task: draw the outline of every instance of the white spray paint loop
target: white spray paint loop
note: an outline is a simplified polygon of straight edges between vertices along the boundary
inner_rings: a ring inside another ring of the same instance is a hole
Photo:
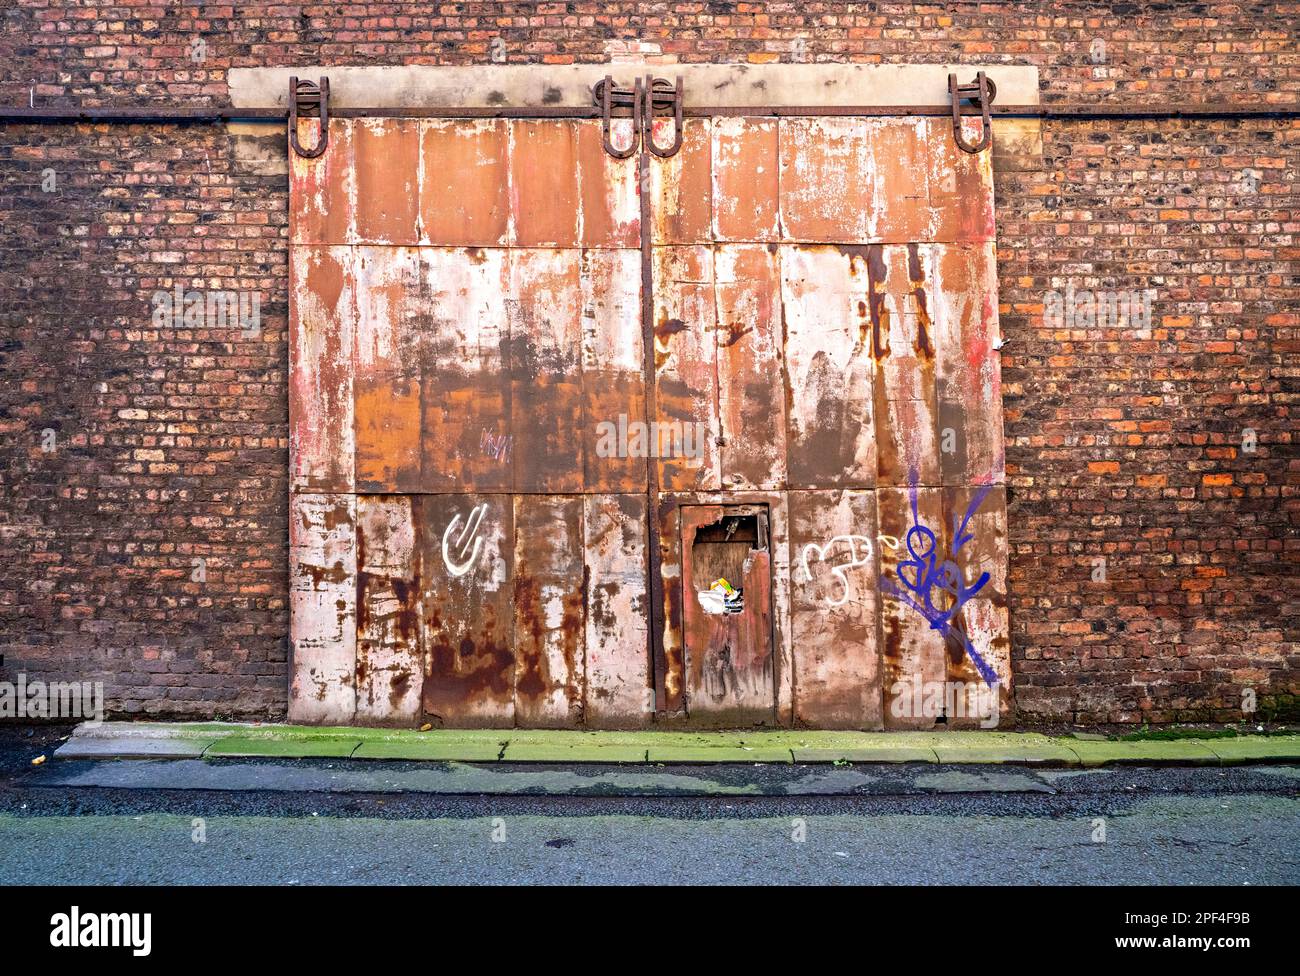
[[[463,529],[455,544],[459,556],[463,558],[469,539],[473,538],[473,548],[470,557],[459,563],[454,562],[449,552],[449,539],[461,518],[459,512],[455,515],[445,530],[442,539],[442,556],[446,567],[453,577],[460,577],[466,574],[476,563],[481,550],[482,538],[476,534],[488,504],[484,503],[472,509]]]
[[[831,566],[831,572],[840,582],[842,594],[838,600],[832,599],[828,600],[829,605],[835,607],[841,606],[848,601],[850,590],[849,571],[865,564],[872,558],[872,542],[868,537],[850,534],[833,537],[823,546],[813,543],[806,544],[802,552],[801,565],[806,581],[811,582],[813,578],[808,561],[810,551],[815,551],[817,558],[824,560],[827,553],[839,542],[847,542],[850,549],[850,562]],[[859,543],[864,551],[859,557]]]

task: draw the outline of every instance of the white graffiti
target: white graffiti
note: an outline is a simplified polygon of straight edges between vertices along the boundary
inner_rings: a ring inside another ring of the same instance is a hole
[[[811,582],[813,577],[809,564],[809,553],[814,551],[818,560],[825,560],[828,552],[841,542],[847,543],[849,548],[849,561],[831,566],[831,573],[838,578],[842,592],[840,598],[828,600],[829,605],[838,607],[848,601],[850,589],[849,571],[866,564],[872,559],[872,539],[861,535],[850,534],[833,537],[823,546],[809,542],[803,549],[801,560],[801,567],[807,582]]]
[[[442,540],[442,556],[447,569],[455,577],[463,576],[475,565],[480,553],[483,538],[476,535],[488,505],[484,503],[472,509],[463,529],[453,544],[460,562],[455,562],[449,552],[449,540],[461,518],[459,512],[454,516],[444,532]],[[471,540],[473,544],[472,552],[466,560],[465,554]]]

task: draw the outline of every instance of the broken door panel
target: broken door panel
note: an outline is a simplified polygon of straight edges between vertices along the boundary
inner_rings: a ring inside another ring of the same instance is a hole
[[[713,238],[718,241],[776,241],[780,239],[779,212],[779,136],[777,120],[742,117],[719,117],[712,120],[712,164]]]
[[[584,418],[582,430],[583,486],[589,492],[644,490],[647,474],[647,458],[629,452],[626,438],[631,422],[645,423],[645,387],[640,304],[641,300],[640,253],[628,250],[585,249],[581,254],[581,339]]]
[[[946,654],[942,615],[947,605],[942,576],[936,576],[932,568],[941,566],[946,557],[942,489],[925,487],[910,488],[878,488],[877,493],[880,545],[880,564],[882,667],[881,684],[884,695],[884,723],[886,728],[929,729],[944,712],[940,704],[946,689]]]
[[[357,318],[354,389],[356,487],[365,492],[419,491],[421,475],[421,379],[419,361],[424,336],[417,296],[421,293],[420,250],[413,248],[362,247],[355,250]]]
[[[654,327],[656,416],[650,430],[640,430],[642,447],[634,451],[630,440],[629,451],[657,459],[661,486],[666,490],[708,490],[720,487],[717,447],[717,362],[713,251],[706,247],[666,247],[653,249],[655,290]]]
[[[310,494],[290,493],[289,528],[292,680],[289,697],[289,720],[296,723],[342,725],[352,722],[356,706],[355,682],[357,613],[356,518],[356,496],[351,494]]]
[[[578,163],[578,183],[581,201],[581,242],[585,247],[602,248],[638,248],[640,236],[640,200],[637,188],[637,159],[616,160],[603,149],[601,123],[596,121],[575,122]],[[613,119],[611,127],[611,137],[620,148],[629,144],[633,134],[632,119]]]
[[[719,458],[722,486],[731,489],[776,488],[785,484],[786,431],[785,396],[781,365],[784,328],[781,318],[780,274],[776,247],[760,245],[720,245],[715,252],[718,378],[720,435]]]
[[[420,496],[421,552],[424,564],[423,630],[426,650],[423,708],[428,720],[444,727],[509,727],[514,723],[515,674],[513,588],[514,525],[512,500],[510,495],[444,494]]]
[[[865,298],[870,318],[872,355],[876,370],[874,386],[878,484],[896,486],[910,484],[909,477],[924,485],[939,485],[939,464],[935,442],[938,407],[935,390],[935,354],[931,296],[933,275],[931,252],[913,244],[904,246],[870,245],[862,256],[869,291]]]
[[[586,668],[586,724],[593,728],[642,728],[654,711],[649,655],[646,574],[646,497],[642,494],[589,494],[582,497],[587,610],[585,628]]]
[[[289,380],[291,488],[304,491],[347,492],[354,491],[354,425],[353,354],[356,313],[351,249],[346,247],[294,247],[290,255],[292,288],[290,294],[290,371]]]
[[[685,119],[683,141],[680,152],[666,159],[655,158],[650,165],[650,206],[653,217],[652,244],[704,244],[712,241],[711,119]],[[674,138],[674,120],[659,118],[653,124],[655,143],[662,146],[669,146]]]
[[[317,158],[306,158],[289,149],[291,193],[289,211],[290,240],[292,244],[344,245],[355,240],[352,232],[356,195],[356,173],[352,148],[353,120],[334,119],[329,125],[329,144],[327,152]],[[298,124],[303,146],[319,144],[320,119],[304,119]]]
[[[785,369],[788,385],[787,477],[790,488],[870,487],[875,484],[876,468],[869,320],[860,270],[856,284],[850,277],[850,258],[843,250],[828,246],[783,246],[780,251],[785,332]]]
[[[468,246],[498,246],[507,244],[511,233],[508,169],[509,144],[508,123],[503,120],[468,120],[438,119],[421,123],[421,169],[419,197],[422,243],[437,245]]]
[[[514,490],[529,492],[577,492],[583,488],[583,457],[582,298],[580,282],[581,253],[574,249],[510,249],[507,305],[509,310],[510,434]]]
[[[685,651],[687,707],[692,724],[724,727],[772,724],[775,718],[775,691],[772,618],[772,567],[768,513],[765,505],[688,505],[680,507],[682,619]]]
[[[575,123],[558,120],[513,120],[509,123],[510,143],[509,157],[510,201],[513,224],[512,243],[518,246],[535,246],[570,247],[579,244],[581,213]]]
[[[955,727],[994,727],[1010,710],[1011,673],[1006,567],[1007,563],[1006,487],[991,485],[963,485],[943,489],[944,519],[947,531],[948,549],[960,575],[961,605],[951,619],[951,634],[947,640],[948,724]]]
[[[375,725],[410,725],[419,718],[423,664],[421,633],[421,570],[416,521],[416,502],[407,495],[360,495],[357,500],[357,611],[356,712],[358,720]]]
[[[876,498],[872,491],[793,491],[789,493],[791,556],[791,616],[795,723],[814,728],[874,729],[882,726],[878,631],[880,612]]]
[[[510,335],[518,318],[525,330],[523,311],[532,308],[509,292],[513,280],[508,251],[502,249],[421,248],[421,285],[411,300],[420,302],[427,330],[422,341],[422,486],[425,491],[506,491],[512,487],[516,443],[513,434],[511,398],[512,384],[508,372]]]
[[[414,245],[418,243],[419,167],[420,135],[418,125],[405,120],[367,118],[355,120],[352,125],[352,146],[354,155],[355,195],[351,241],[362,244]]]
[[[574,727],[583,722],[586,624],[584,614],[584,529],[582,496],[518,495],[514,497],[514,522],[515,720],[525,727]]]
[[[993,243],[978,245],[934,245],[929,248],[932,255],[934,315],[940,468],[943,484],[956,486],[1005,481],[999,353],[1000,337],[996,297],[996,267]]]

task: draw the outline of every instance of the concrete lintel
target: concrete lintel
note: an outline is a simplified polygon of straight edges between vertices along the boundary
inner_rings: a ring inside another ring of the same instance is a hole
[[[314,81],[329,76],[331,104],[343,108],[482,108],[587,107],[592,104],[591,87],[609,73],[622,85],[647,72],[670,79],[683,76],[687,107],[947,105],[947,76],[953,71],[964,84],[983,69],[996,84],[998,104],[1034,105],[1039,103],[1038,68],[1030,65],[982,64],[705,64],[619,63],[611,64],[424,66],[320,66],[233,68],[227,73],[231,103],[234,108],[278,108],[286,105],[288,80],[292,76]]]

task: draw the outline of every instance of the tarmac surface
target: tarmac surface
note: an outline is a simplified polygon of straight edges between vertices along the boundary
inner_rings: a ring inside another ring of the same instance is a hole
[[[641,883],[793,884],[1300,884],[1300,766],[1166,768],[1040,769],[979,766],[814,766],[552,767],[331,760],[146,760],[29,762],[67,730],[0,730],[0,883],[111,884]]]

